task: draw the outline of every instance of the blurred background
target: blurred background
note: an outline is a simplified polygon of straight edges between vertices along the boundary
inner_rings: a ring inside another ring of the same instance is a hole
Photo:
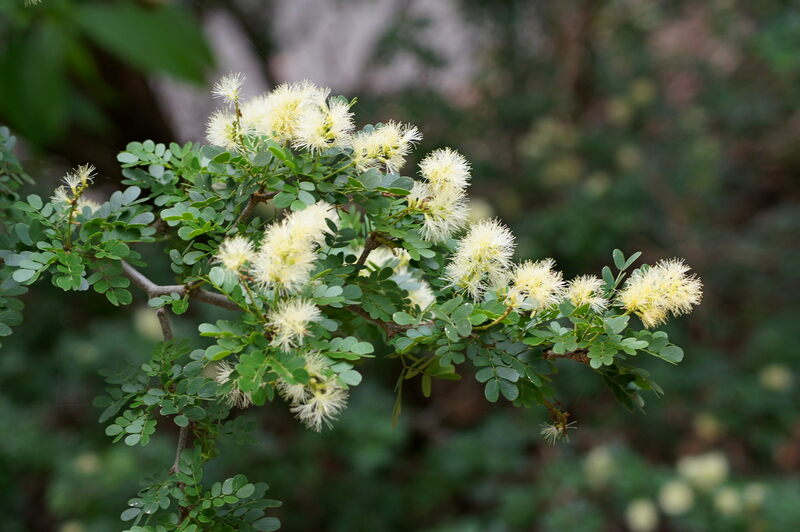
[[[202,141],[206,118],[215,105],[207,90],[217,77],[232,70],[246,73],[251,96],[284,81],[309,79],[357,100],[359,125],[390,119],[417,123],[425,136],[418,154],[449,145],[463,152],[474,166],[471,194],[476,217],[499,216],[519,235],[518,259],[553,256],[568,276],[600,270],[617,246],[628,254],[641,249],[647,261],[684,256],[706,283],[704,303],[694,314],[671,325],[669,332],[687,353],[679,367],[644,360],[667,395],[647,398],[646,413],[625,411],[589,369],[564,362],[555,388],[578,423],[569,443],[548,447],[538,434],[546,412],[487,404],[468,367],[461,382],[435,382],[431,400],[408,392],[398,427],[390,424],[396,366],[372,360],[341,422],[321,435],[305,430],[278,404],[243,413],[255,427],[253,445],[227,446],[208,474],[215,478],[242,470],[270,484],[286,532],[422,531],[426,532],[605,531],[800,531],[800,425],[796,329],[800,315],[800,5],[790,0],[538,0],[368,0],[108,1],[47,0],[27,8],[22,0],[3,0],[0,4],[0,120],[20,138],[17,153],[38,183],[29,189],[48,196],[65,169],[90,160],[101,170],[95,194],[109,195],[122,179],[114,157],[130,140]],[[167,467],[175,445],[169,422],[146,449],[111,445],[90,402],[104,387],[98,371],[120,360],[144,360],[160,337],[155,317],[139,295],[132,308],[113,309],[98,295],[68,294],[42,283],[25,296],[26,320],[4,343],[0,356],[0,505],[3,531],[105,532],[122,528],[118,517],[142,474]],[[214,318],[213,309],[196,308],[175,321],[178,332],[196,340],[196,323]]]

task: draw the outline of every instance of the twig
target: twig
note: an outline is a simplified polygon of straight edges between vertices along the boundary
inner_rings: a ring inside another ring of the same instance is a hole
[[[261,202],[265,202],[274,197],[278,193],[274,192],[265,193],[261,192],[257,192],[252,195],[248,201],[248,202],[234,223],[234,225],[238,225],[239,223],[244,222],[250,217],[256,205]]]
[[[169,472],[170,475],[178,472],[179,470],[180,459],[182,452],[185,448],[188,437],[188,425],[180,428],[174,461],[172,466],[170,467]]]
[[[221,294],[198,288],[194,288],[190,285],[158,285],[153,282],[124,259],[121,263],[124,273],[132,282],[146,293],[149,298],[172,294],[185,295],[201,301],[231,310],[239,310],[239,307],[225,296]]]
[[[514,308],[513,306],[508,306],[502,315],[497,318],[491,322],[487,324],[481,326],[473,327],[473,330],[486,330],[501,322],[511,313]]]
[[[363,309],[355,305],[347,305],[346,309],[381,327],[386,333],[388,337],[391,337],[401,333],[411,327],[409,326],[400,325],[393,322],[389,322],[375,318],[373,318]]]
[[[178,472],[180,456],[184,448],[185,448],[188,435],[188,424],[187,426],[181,427],[179,432],[176,453],[173,463],[169,470],[169,475]],[[167,311],[163,306],[156,311],[161,328],[164,341],[168,342],[174,339],[172,328]]]
[[[568,359],[587,364],[589,363],[588,350],[584,348],[581,348],[574,351],[559,354],[552,351],[553,350],[548,350],[543,353],[543,358],[547,360],[558,359]]]
[[[172,329],[166,309],[163,307],[159,307],[156,312],[162,331],[163,337],[165,342],[171,341],[174,338]]]
[[[359,257],[355,263],[359,265],[364,265],[371,251],[375,249],[380,246],[380,243],[373,233],[370,233],[365,241],[364,249]]]

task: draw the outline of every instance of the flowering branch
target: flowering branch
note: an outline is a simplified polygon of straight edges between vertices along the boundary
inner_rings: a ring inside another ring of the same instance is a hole
[[[190,285],[158,285],[154,283],[140,272],[128,262],[123,260],[121,263],[123,269],[123,273],[137,286],[141,289],[151,298],[163,295],[168,295],[174,293],[181,295],[187,294],[191,297],[201,301],[231,310],[239,310],[238,306],[223,295],[205,290],[200,288],[194,288]]]

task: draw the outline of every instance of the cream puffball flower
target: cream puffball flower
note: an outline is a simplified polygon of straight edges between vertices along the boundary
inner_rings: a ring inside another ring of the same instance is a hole
[[[217,110],[210,116],[207,126],[207,141],[213,145],[222,147],[226,149],[233,149],[238,146],[241,135],[240,127],[234,114],[227,111]]]
[[[273,287],[283,293],[290,293],[299,289],[308,282],[317,257],[316,248],[324,241],[325,233],[328,229],[327,220],[335,223],[338,219],[336,212],[330,205],[324,202],[319,202],[301,211],[295,211],[281,221],[272,224],[266,230],[258,252],[251,261],[251,272],[255,280],[265,289]]]
[[[429,284],[425,280],[420,280],[417,288],[409,290],[408,297],[412,304],[419,307],[422,311],[426,309],[435,301],[435,296]]]
[[[427,180],[433,190],[438,191],[449,189],[463,190],[469,185],[471,168],[469,162],[458,152],[449,148],[434,150],[421,161],[419,166],[421,175]]]
[[[445,275],[452,285],[469,293],[473,299],[477,299],[489,288],[502,284],[507,280],[509,267],[514,249],[514,236],[508,228],[497,221],[489,219],[481,221],[473,225],[468,232],[458,243],[457,248],[445,270]]]
[[[281,350],[288,351],[294,347],[298,347],[302,345],[305,337],[309,332],[308,328],[311,323],[320,321],[322,316],[319,308],[310,301],[299,299],[292,299],[281,303],[277,309],[268,315],[268,324],[273,332],[272,346],[280,346]]]
[[[690,312],[693,306],[699,304],[702,298],[702,283],[696,276],[687,274],[690,269],[682,260],[672,259],[665,261],[661,261],[651,268],[636,270],[627,281],[618,295],[618,301],[625,309],[638,315],[645,327],[650,328],[665,322],[670,312],[676,316]]]
[[[241,73],[229,73],[220,79],[213,87],[211,92],[213,96],[224,99],[227,103],[234,104],[238,102],[240,98],[240,93],[245,81],[245,76]]]
[[[608,300],[602,296],[603,281],[595,276],[588,275],[585,275],[572,279],[569,283],[564,296],[576,307],[580,307],[584,305],[589,305],[594,312],[602,312],[608,305]]]
[[[536,261],[526,261],[515,268],[512,277],[512,284],[506,299],[507,303],[512,307],[530,310],[534,312],[551,306],[559,302],[564,286],[562,273],[554,270],[555,262],[552,258]]]
[[[373,168],[384,167],[387,172],[397,172],[404,164],[407,156],[415,144],[422,139],[422,135],[415,126],[390,121],[384,124],[380,124],[370,131],[361,131],[352,138],[353,160],[358,170],[363,171]]]
[[[83,200],[81,196],[93,181],[94,177],[95,167],[89,164],[85,164],[77,167],[63,176],[64,185],[57,187],[51,197],[52,201],[66,205],[75,205],[78,211],[82,211],[83,206],[89,206],[93,212],[100,205],[90,200]]]
[[[422,237],[428,242],[440,242],[449,238],[460,229],[464,227],[469,215],[469,210],[465,195],[460,189],[450,188],[435,191],[431,185],[420,182],[415,182],[410,193],[407,197],[407,201],[410,208],[417,210],[423,214],[423,224],[421,230]]]
[[[308,382],[291,384],[282,379],[277,382],[278,391],[283,398],[291,404],[291,410],[301,422],[313,430],[320,431],[324,425],[330,426],[332,420],[336,418],[346,405],[348,396],[348,392],[330,368],[332,362],[322,354],[313,351],[304,354],[305,363],[304,367],[309,377]]]
[[[334,225],[338,224],[338,213],[334,206],[324,201],[320,201],[301,210],[293,212],[287,219],[287,223],[294,238],[305,241],[309,241],[320,246],[324,241],[326,232],[330,231],[328,224],[330,220]]]
[[[309,102],[323,102],[327,97],[329,90],[318,87],[307,80],[298,83],[283,83],[267,94],[253,99],[242,106],[242,122],[256,133],[268,136],[277,142],[284,144],[293,141],[297,135],[298,121],[304,105]]]
[[[335,378],[331,378],[312,387],[309,396],[303,401],[292,406],[290,410],[296,415],[298,419],[308,427],[318,432],[322,429],[323,425],[331,426],[331,423],[346,406],[349,392]]]
[[[308,101],[300,107],[295,130],[294,146],[301,149],[305,149],[316,152],[331,148],[341,148],[349,145],[354,125],[353,115],[350,111],[350,104],[340,99],[327,100],[317,101]]]
[[[243,266],[254,258],[254,251],[252,243],[241,235],[236,237],[225,239],[219,246],[216,258],[228,271],[239,272]]]
[[[238,386],[236,381],[231,382],[231,388],[227,396],[227,400],[230,405],[240,408],[247,408],[253,404],[250,392],[242,392]],[[221,362],[217,364],[216,373],[214,378],[217,383],[224,385],[229,383],[234,372],[235,367],[227,362]]]

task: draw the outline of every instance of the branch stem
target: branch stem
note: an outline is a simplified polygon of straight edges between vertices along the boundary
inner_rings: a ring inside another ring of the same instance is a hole
[[[498,324],[504,320],[512,311],[514,307],[512,306],[508,306],[504,313],[496,319],[489,323],[481,326],[473,327],[473,330],[486,330]]]
[[[207,303],[231,310],[239,310],[238,306],[224,295],[198,288],[194,288],[190,285],[157,285],[124,259],[121,263],[123,269],[123,273],[138,287],[146,293],[149,298],[172,294],[185,295]]]

